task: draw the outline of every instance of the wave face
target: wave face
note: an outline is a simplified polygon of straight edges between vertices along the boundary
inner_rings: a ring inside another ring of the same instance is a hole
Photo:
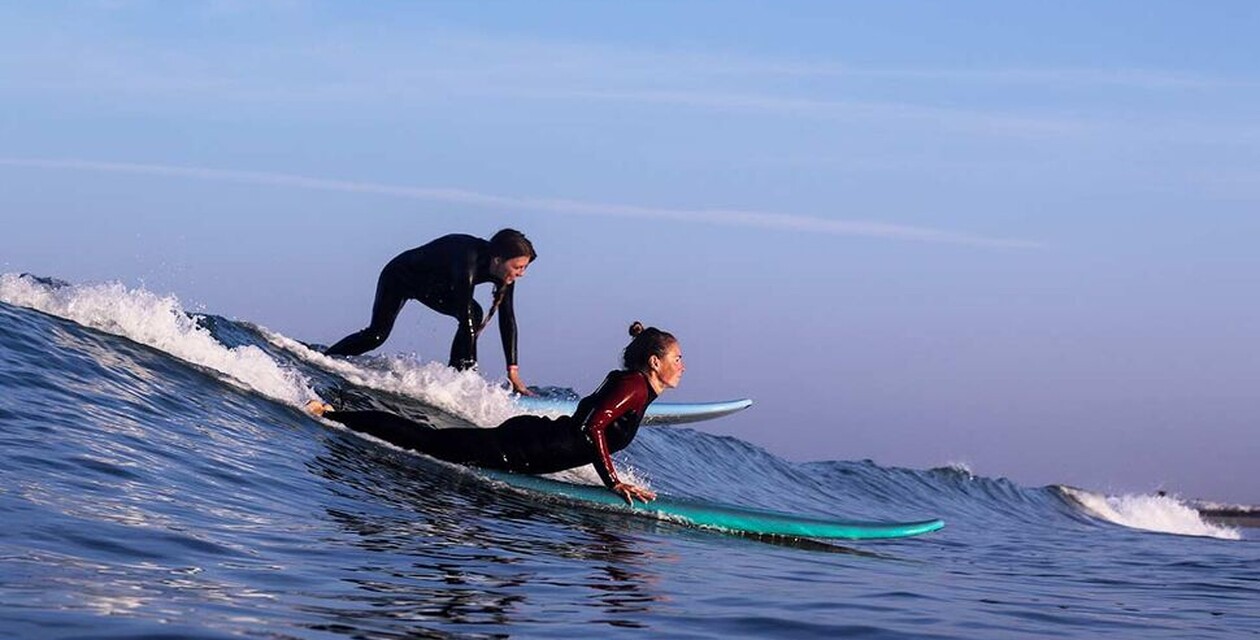
[[[0,627],[19,637],[162,635],[211,638],[260,634],[272,637],[557,636],[650,634],[692,637],[1060,637],[1230,637],[1244,629],[1258,634],[1257,545],[1241,530],[1209,523],[1190,504],[1169,496],[1110,496],[1068,487],[1028,488],[956,467],[922,470],[883,467],[870,461],[788,462],[744,441],[685,428],[646,428],[618,461],[635,479],[670,495],[823,517],[869,520],[946,519],[947,529],[921,538],[850,545],[770,544],[645,519],[583,510],[510,493],[439,463],[365,439],[302,413],[306,400],[335,393],[443,426],[491,426],[518,412],[502,385],[471,373],[397,357],[327,358],[300,342],[254,324],[185,311],[176,299],[114,284],[82,285],[0,274],[0,517],[6,523],[0,535]],[[597,482],[588,467],[564,474],[571,481]]]

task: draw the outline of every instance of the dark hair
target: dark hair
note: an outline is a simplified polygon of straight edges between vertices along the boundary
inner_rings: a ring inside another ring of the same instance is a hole
[[[629,332],[633,339],[623,352],[623,366],[626,370],[639,371],[646,371],[649,367],[650,356],[664,357],[669,346],[676,342],[676,338],[671,334],[653,327],[645,328],[641,322],[635,321],[629,326]]]
[[[514,229],[506,228],[496,232],[489,241],[491,257],[497,257],[504,260],[525,256],[529,258],[530,262],[534,261],[537,256],[532,244],[523,233]]]
[[[495,233],[489,241],[490,257],[505,260],[526,256],[531,263],[536,259],[537,255],[531,243],[524,234],[514,229],[506,228]],[[494,316],[505,296],[508,288],[496,283],[493,294],[492,304],[489,311],[484,317],[480,326],[474,331],[477,338]]]

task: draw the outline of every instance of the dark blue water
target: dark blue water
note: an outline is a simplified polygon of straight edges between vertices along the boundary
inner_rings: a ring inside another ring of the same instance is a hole
[[[304,415],[299,405],[315,393],[350,392],[360,401],[378,401],[440,424],[491,424],[514,411],[506,393],[473,375],[398,359],[328,360],[266,329],[211,316],[189,316],[174,300],[113,285],[58,285],[5,274],[0,288],[0,638],[191,638],[665,637],[916,638],[1235,638],[1260,636],[1260,550],[1250,530],[1218,528],[1172,497],[1103,495],[1060,487],[1029,488],[956,469],[892,469],[861,461],[789,463],[744,442],[683,428],[646,428],[619,461],[658,492],[824,516],[863,519],[945,518],[947,529],[918,538],[831,546],[751,540],[641,518],[565,507],[496,488],[466,473],[358,437]]]

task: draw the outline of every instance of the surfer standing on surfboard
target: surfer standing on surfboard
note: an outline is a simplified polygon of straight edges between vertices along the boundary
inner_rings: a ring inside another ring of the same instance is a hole
[[[528,474],[546,474],[592,464],[607,487],[632,505],[635,499],[649,501],[656,497],[652,491],[620,480],[610,455],[627,447],[635,437],[647,407],[664,389],[677,387],[685,370],[679,342],[669,333],[634,322],[630,327],[631,342],[623,351],[623,369],[610,372],[597,390],[580,401],[574,415],[554,419],[529,415],[515,416],[495,428],[460,428],[438,429],[382,411],[339,411],[317,399],[307,404],[309,412],[345,424],[350,429],[371,435],[403,448],[413,450],[453,463]]]
[[[502,229],[488,241],[471,235],[451,234],[399,254],[384,267],[379,277],[369,326],[339,341],[324,352],[328,355],[358,355],[377,348],[387,339],[406,300],[417,300],[441,314],[454,317],[459,324],[451,346],[449,366],[462,370],[474,367],[477,359],[476,342],[481,332],[498,309],[500,334],[506,362],[508,379],[516,393],[534,395],[520,379],[517,360],[517,332],[513,304],[514,284],[537,256],[530,241],[520,232],[513,229]],[[494,283],[493,304],[484,318],[482,309],[473,296],[475,285],[488,282]]]

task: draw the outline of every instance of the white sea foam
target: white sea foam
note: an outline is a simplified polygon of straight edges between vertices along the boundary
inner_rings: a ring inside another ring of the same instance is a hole
[[[317,395],[306,378],[293,369],[284,367],[256,346],[227,347],[215,340],[208,330],[198,324],[195,316],[185,311],[176,296],[160,296],[142,288],[130,289],[120,283],[86,284],[57,286],[14,274],[1,274],[0,279],[0,301],[37,310],[158,349],[180,359],[224,374],[229,380],[271,398],[298,407]],[[423,363],[404,356],[379,357],[364,365],[323,355],[282,334],[254,325],[256,329],[271,342],[324,369],[337,373],[353,384],[413,397],[482,426],[492,426],[522,412],[506,389],[479,376],[475,371],[457,371],[438,362]]]
[[[1233,540],[1242,539],[1239,530],[1206,522],[1197,511],[1174,496],[1141,494],[1135,495],[1110,496],[1062,486],[1063,491],[1097,517],[1126,527],[1173,534],[1211,537]]]
[[[30,277],[3,273],[0,277],[0,301],[33,309],[155,348],[182,360],[219,372],[229,381],[276,400],[299,407],[314,395],[306,378],[297,372],[283,367],[255,346],[227,347],[217,341],[186,312],[174,296],[160,296],[143,289],[130,289],[118,283],[53,286]]]
[[[396,355],[373,359],[369,362],[356,362],[327,356],[277,332],[256,325],[253,327],[273,344],[320,368],[333,372],[353,384],[419,399],[425,403],[461,417],[479,426],[494,426],[522,411],[505,387],[485,379],[473,371],[458,371],[438,362],[420,362],[410,357]]]

